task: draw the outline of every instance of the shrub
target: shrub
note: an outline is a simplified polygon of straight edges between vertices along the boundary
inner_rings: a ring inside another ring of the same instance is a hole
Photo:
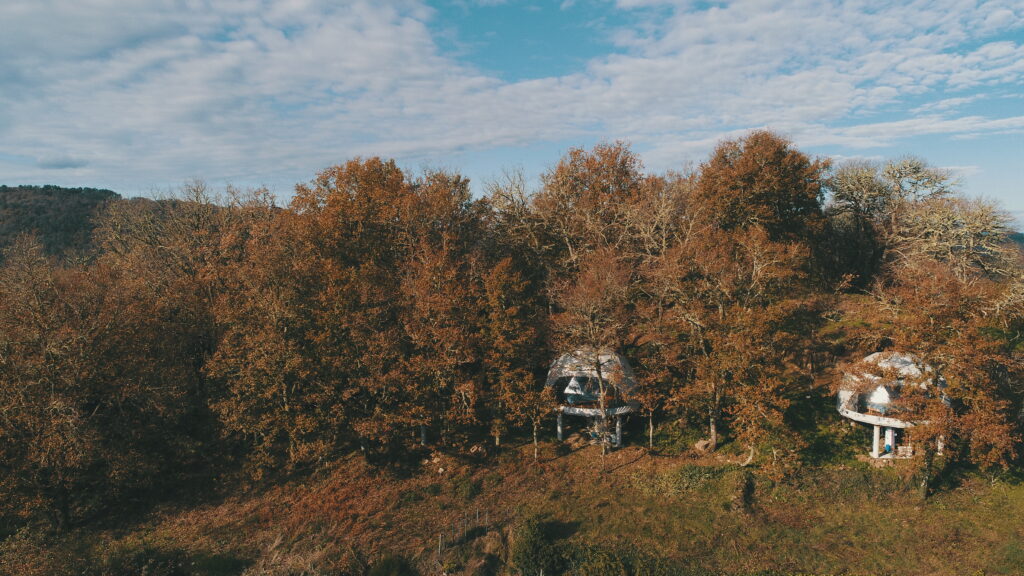
[[[647,474],[636,474],[631,479],[634,486],[643,493],[654,496],[673,496],[707,490],[717,485],[722,478],[731,470],[735,468],[731,466],[704,466],[692,464],[686,464],[674,470],[653,475]]]
[[[452,487],[452,494],[457,498],[468,501],[480,494],[482,487],[481,481],[465,476],[458,479]]]
[[[546,525],[540,516],[534,516],[529,518],[513,532],[511,548],[511,563],[521,576],[536,576],[542,573],[549,575],[556,574],[561,559],[556,548],[552,543]]]
[[[405,557],[397,555],[388,555],[375,562],[369,571],[367,576],[418,576],[418,572]]]

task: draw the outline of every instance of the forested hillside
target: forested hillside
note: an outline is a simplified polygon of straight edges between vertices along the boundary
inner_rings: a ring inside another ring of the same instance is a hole
[[[46,252],[54,256],[70,248],[86,251],[91,245],[93,220],[107,203],[120,197],[112,191],[89,188],[65,188],[54,186],[0,186],[0,247],[10,246],[19,234],[34,234]]]
[[[722,143],[696,171],[648,174],[628,146],[618,143],[570,151],[546,173],[535,191],[516,175],[489,184],[485,196],[473,198],[466,178],[446,170],[409,174],[383,158],[355,159],[322,171],[282,208],[264,191],[213,193],[200,184],[187,185],[176,202],[108,202],[97,218],[88,260],[64,261],[51,256],[59,241],[20,237],[7,246],[0,274],[0,526],[14,557],[46,534],[58,541],[202,494],[278,485],[359,468],[368,503],[352,488],[325,526],[390,509],[383,479],[442,473],[450,460],[475,479],[490,469],[534,468],[550,447],[555,398],[542,384],[549,364],[562,351],[616,349],[634,364],[641,421],[630,422],[630,450],[681,454],[665,446],[704,438],[711,464],[720,450],[744,465],[731,478],[731,510],[744,510],[749,485],[785,486],[850,454],[844,446],[864,441],[838,422],[832,401],[841,369],[876,351],[899,350],[942,373],[945,394],[908,394],[899,408],[919,423],[907,433],[922,449],[905,471],[921,499],[948,488],[964,470],[996,476],[1017,470],[1024,409],[1021,344],[1024,325],[1024,262],[1007,213],[987,202],[963,197],[948,174],[913,157],[841,164],[808,156],[774,133],[761,131]],[[604,470],[609,438],[597,434],[591,458]],[[340,573],[327,554],[317,570],[249,573]],[[93,191],[74,197],[95,207],[114,193]],[[259,550],[245,549],[252,566],[263,566]],[[708,566],[739,571],[716,556]],[[362,538],[360,546],[381,546],[381,540]]]

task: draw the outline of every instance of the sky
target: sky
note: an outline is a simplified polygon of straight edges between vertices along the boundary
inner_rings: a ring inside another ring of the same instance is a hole
[[[774,129],[810,155],[881,160],[911,153],[956,173],[966,194],[995,199],[1024,223],[1024,3],[1020,0],[835,1],[743,0],[732,2],[632,0],[2,0],[0,10],[0,183],[102,187],[130,196],[162,195],[195,178],[216,186],[266,186],[286,203],[296,183],[310,181],[320,170],[358,156],[385,156],[414,172],[427,168],[453,169],[471,178],[477,191],[509,170],[522,170],[532,182],[571,148],[618,140],[629,142],[650,173],[698,166],[720,141],[760,128]]]

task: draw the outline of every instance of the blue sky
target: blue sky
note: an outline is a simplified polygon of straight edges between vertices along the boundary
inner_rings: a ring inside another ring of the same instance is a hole
[[[1020,0],[849,1],[751,0],[732,2],[674,2],[659,0],[354,0],[347,2],[320,0],[4,0],[0,14],[0,182],[108,187],[127,195],[160,194],[196,177],[215,185],[267,186],[286,201],[295,183],[309,180],[321,169],[355,156],[392,156],[410,170],[439,166],[466,173],[478,186],[514,168],[534,179],[571,147],[619,139],[629,141],[652,172],[699,164],[719,140],[767,126],[787,136],[808,154],[881,160],[910,152],[957,173],[967,194],[994,197],[1021,219],[1024,209],[1024,9]]]

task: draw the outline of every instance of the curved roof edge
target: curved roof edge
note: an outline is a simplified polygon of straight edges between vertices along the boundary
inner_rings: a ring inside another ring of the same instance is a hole
[[[592,348],[581,348],[573,352],[562,354],[552,364],[545,382],[546,387],[553,387],[558,378],[582,375],[596,377],[595,361],[600,363],[600,370],[603,377],[622,393],[630,393],[636,386],[634,373],[628,360],[622,355],[608,348],[604,348],[595,352]]]

